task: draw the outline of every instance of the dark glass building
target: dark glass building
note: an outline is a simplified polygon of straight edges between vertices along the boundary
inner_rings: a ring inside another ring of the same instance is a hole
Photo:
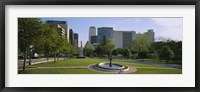
[[[100,43],[105,42],[105,40],[112,39],[113,31],[113,27],[101,27],[99,28],[98,29],[98,34]]]
[[[74,42],[76,47],[78,48],[78,33],[74,33]]]
[[[69,29],[69,41],[73,46],[74,44],[74,33],[72,29]]]

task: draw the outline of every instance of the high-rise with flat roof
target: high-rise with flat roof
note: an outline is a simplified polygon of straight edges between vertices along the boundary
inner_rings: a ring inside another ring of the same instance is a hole
[[[116,48],[129,48],[131,46],[131,42],[135,39],[136,35],[136,32],[134,31],[113,31],[113,40],[112,38],[114,45],[115,43]]]
[[[73,46],[74,44],[74,33],[72,29],[69,29],[69,41]]]
[[[91,36],[96,36],[96,28],[93,26],[92,25],[89,29],[89,39],[88,37],[89,43],[91,43]]]
[[[106,41],[104,40],[112,39],[113,33],[113,27],[102,27],[98,28],[98,35],[100,43],[102,43]]]
[[[151,43],[155,41],[155,36],[154,38],[155,34],[153,30],[154,29],[149,29],[148,31],[143,34],[146,34],[150,43]]]
[[[45,23],[49,25],[51,27],[57,29],[58,34],[62,36],[65,36],[69,41],[69,34],[67,21],[59,21],[51,20],[47,20]]]
[[[74,33],[74,42],[76,47],[78,48],[78,33]]]

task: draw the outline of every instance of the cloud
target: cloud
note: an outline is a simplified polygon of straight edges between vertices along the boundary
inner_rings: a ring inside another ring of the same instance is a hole
[[[156,33],[155,31],[156,37],[156,38],[160,37],[169,38],[174,40],[181,41],[183,40],[183,33],[182,28],[167,28],[165,29],[159,30],[158,32],[158,29]]]
[[[161,37],[170,38],[174,40],[182,40],[183,38],[183,18],[151,18],[153,24],[154,23],[156,27],[157,25],[157,29],[155,33],[156,33],[156,37]]]
[[[183,23],[182,18],[151,18],[151,19],[154,23],[163,27],[177,27],[182,26],[182,21]]]

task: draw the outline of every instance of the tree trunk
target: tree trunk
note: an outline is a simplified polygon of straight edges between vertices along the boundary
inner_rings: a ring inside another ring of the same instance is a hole
[[[29,53],[30,56],[29,57],[29,65],[31,65],[31,50]]]
[[[56,52],[54,55],[54,64],[56,61]]]
[[[109,61],[110,59],[109,67],[112,67],[112,63],[111,54],[109,54],[108,57]]]
[[[24,60],[23,67],[23,71],[27,70],[26,69],[26,61],[27,57],[26,53],[27,55],[26,50],[24,50],[23,54],[24,52]]]
[[[110,62],[109,67],[112,67],[112,63],[111,62],[112,60],[110,58]]]

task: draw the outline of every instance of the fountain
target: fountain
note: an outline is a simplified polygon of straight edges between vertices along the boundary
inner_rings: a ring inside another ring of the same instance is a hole
[[[95,69],[107,72],[121,72],[119,71],[123,72],[129,70],[129,67],[124,65],[116,64],[112,64],[112,66],[110,66],[110,63],[104,62],[103,63],[99,63],[93,66]]]
[[[89,69],[101,72],[113,73],[117,73],[121,74],[122,73],[126,73],[135,72],[137,69],[136,68],[131,66],[131,67],[124,65],[113,63],[112,62],[112,56],[109,56],[109,58],[110,62],[102,62],[94,65],[90,65],[89,68]]]

